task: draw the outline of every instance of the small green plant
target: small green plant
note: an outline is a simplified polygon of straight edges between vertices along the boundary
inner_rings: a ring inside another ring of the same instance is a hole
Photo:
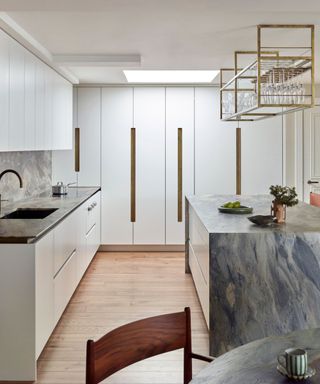
[[[290,188],[290,187],[278,185],[271,185],[270,188],[270,194],[274,196],[274,199],[276,203],[284,204],[289,207],[291,207],[298,204],[297,194],[294,186]]]

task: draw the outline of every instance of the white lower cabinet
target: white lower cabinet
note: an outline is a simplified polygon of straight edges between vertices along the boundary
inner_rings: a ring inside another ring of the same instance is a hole
[[[77,286],[100,245],[100,192],[97,192],[38,241],[33,244],[0,244],[0,300],[1,304],[0,327],[1,332],[0,355],[0,381],[36,381],[36,362],[56,325],[64,311]]]
[[[53,231],[52,231],[37,242],[35,248],[36,256],[35,265],[36,275],[35,273],[36,283],[35,289],[36,295],[36,359],[38,358],[48,339],[55,325],[54,318],[54,288],[53,284],[54,274],[54,242]]]
[[[58,322],[72,295],[78,283],[77,278],[77,254],[75,249],[63,265],[61,269],[54,279],[54,325]]]

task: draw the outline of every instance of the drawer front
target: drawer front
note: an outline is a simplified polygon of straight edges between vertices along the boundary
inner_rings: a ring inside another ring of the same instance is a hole
[[[54,229],[54,274],[56,274],[73,252],[76,248],[77,236],[77,232],[76,228],[77,224],[76,220],[76,216],[73,212]]]
[[[77,284],[77,263],[76,252],[74,251],[54,279],[54,312],[55,324],[57,323],[61,316],[69,301],[72,296]]]
[[[99,247],[100,243],[100,232],[98,224],[99,223],[95,224],[94,225],[88,233],[86,237],[87,243],[87,264],[88,266],[97,251]]]
[[[192,247],[189,243],[189,264],[192,275],[199,299],[207,325],[209,330],[209,286],[206,282],[204,276],[202,272],[196,256]]]
[[[84,204],[86,205],[88,214],[87,217],[87,234],[91,229],[100,219],[100,191],[93,196],[86,202]]]

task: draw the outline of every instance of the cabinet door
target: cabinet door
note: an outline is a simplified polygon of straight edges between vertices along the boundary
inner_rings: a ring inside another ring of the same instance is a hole
[[[77,230],[76,215],[70,214],[57,226],[53,229],[54,235],[54,273],[57,274],[71,254],[75,251],[76,247],[77,239]]]
[[[235,180],[236,174],[236,123],[229,123],[220,121],[219,112],[219,89],[208,87],[196,87],[195,90],[195,194],[199,195],[206,194],[234,194],[236,186]]]
[[[45,147],[45,141],[46,143],[45,136],[45,65],[41,62],[37,60],[36,67],[36,93],[35,98],[36,96],[36,120],[35,124],[36,136],[36,150],[43,150]]]
[[[268,194],[270,185],[274,184],[278,184],[282,185],[282,117],[279,116],[255,122],[242,123],[242,140],[241,138],[242,148],[241,152],[242,154],[242,194]]]
[[[36,296],[36,359],[37,359],[51,334],[54,327],[54,286],[53,280],[54,276],[53,243],[53,230],[47,234],[47,235],[37,242],[35,250],[36,254],[36,271],[35,275],[36,281],[36,290],[35,288]]]
[[[134,244],[165,244],[165,88],[159,87],[150,88],[146,87],[134,89],[134,126],[136,129],[136,220],[134,224]]]
[[[53,83],[53,101],[52,99],[53,107],[53,140],[52,149],[57,150],[61,150],[72,149],[72,86],[67,80],[63,79],[59,74],[53,73],[52,79]]]
[[[100,156],[101,134],[100,130],[101,124],[101,88],[78,88],[77,107],[78,114],[77,119],[77,125],[80,129],[80,171],[78,177],[78,181],[80,185],[91,186],[98,186],[101,184],[100,175]]]
[[[36,149],[35,144],[36,137],[35,136],[36,133],[35,128],[35,90],[36,80],[35,76],[36,72],[36,58],[32,54],[25,50],[25,150],[32,150]]]
[[[1,136],[0,145],[0,151],[9,151],[9,38],[4,32],[0,31],[0,138]]]
[[[44,75],[45,77],[45,106],[44,117],[45,121],[44,123],[45,137],[44,148],[42,149],[50,150],[52,149],[53,139],[53,104],[54,82],[54,76],[53,72],[50,68],[46,66]]]
[[[102,151],[101,155],[102,161],[101,183],[102,189],[101,214],[102,224],[101,238],[102,244],[132,244],[133,226],[130,220],[130,133],[133,126],[133,88],[104,88],[102,91]]]
[[[10,91],[9,114],[9,149],[12,151],[19,151],[24,150],[25,142],[25,138],[24,125],[25,121],[24,116],[25,116],[24,93],[24,48],[14,40],[10,38],[10,66],[9,87]]]
[[[184,244],[185,233],[184,222],[184,205],[185,195],[189,195],[194,193],[194,88],[170,88],[166,88],[166,244]],[[178,162],[178,154],[180,159]]]

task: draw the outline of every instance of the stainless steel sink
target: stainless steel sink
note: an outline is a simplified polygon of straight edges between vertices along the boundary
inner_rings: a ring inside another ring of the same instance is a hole
[[[2,219],[41,219],[45,218],[57,210],[59,208],[18,208],[18,209],[2,217]]]

